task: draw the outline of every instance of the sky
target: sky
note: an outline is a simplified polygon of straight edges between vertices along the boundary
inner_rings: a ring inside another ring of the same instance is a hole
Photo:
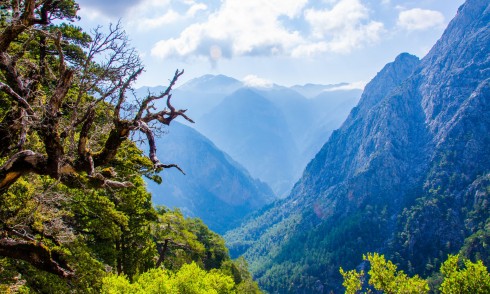
[[[81,21],[76,24],[87,30],[100,25],[107,28],[110,23],[121,22],[133,45],[138,51],[146,69],[136,83],[135,87],[166,85],[176,69],[185,69],[179,83],[207,74],[223,74],[246,82],[251,85],[267,85],[273,83],[288,86],[311,83],[322,84],[349,83],[355,88],[361,88],[375,76],[386,63],[393,61],[398,54],[407,52],[422,58],[441,36],[446,26],[456,13],[463,0],[213,0],[123,0],[115,1],[79,0]]]

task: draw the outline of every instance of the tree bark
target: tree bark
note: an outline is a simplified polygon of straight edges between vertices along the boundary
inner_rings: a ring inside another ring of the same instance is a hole
[[[46,271],[64,278],[69,278],[74,276],[74,272],[67,266],[66,261],[62,259],[59,255],[51,251],[40,242],[34,242],[9,238],[0,238],[0,256],[23,260],[28,262],[35,267],[41,270]]]
[[[165,259],[165,254],[168,248],[169,239],[165,239],[163,247],[159,251],[159,257],[157,261],[156,266],[157,268],[161,266]]]
[[[34,152],[30,150],[25,150],[17,153],[8,160],[0,169],[0,194],[5,193],[10,186],[21,176],[31,172],[35,172],[43,175],[44,166],[46,165],[46,158],[42,155]]]

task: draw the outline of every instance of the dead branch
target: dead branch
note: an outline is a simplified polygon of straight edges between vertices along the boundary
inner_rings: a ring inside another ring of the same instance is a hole
[[[34,112],[31,107],[29,103],[21,96],[14,91],[11,87],[4,83],[0,81],[0,90],[6,93],[11,97],[24,108],[29,115],[34,115]]]

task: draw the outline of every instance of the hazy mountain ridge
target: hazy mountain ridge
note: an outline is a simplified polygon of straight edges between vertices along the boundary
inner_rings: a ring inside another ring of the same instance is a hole
[[[315,84],[307,83],[309,84],[301,85],[295,85],[291,87],[290,88],[295,91],[307,98],[314,98],[323,93],[333,89],[348,85],[348,83],[330,84],[329,85]]]
[[[222,75],[205,75],[191,80],[178,87],[172,91],[173,98],[172,101],[173,105],[177,108],[184,109],[188,109],[187,114],[195,121],[199,124],[202,116],[218,105],[225,97],[243,86],[243,83],[233,78]],[[166,90],[166,86],[157,86],[155,87],[142,87],[135,90],[136,97],[140,97],[147,94],[149,90],[153,93],[158,93]],[[158,101],[158,107],[166,107],[165,101]]]
[[[361,94],[361,90],[345,90],[325,92],[320,90],[318,95],[307,99],[294,90],[296,86],[291,88],[281,87],[276,87],[269,89],[254,89],[255,92],[261,95],[273,103],[283,114],[287,124],[287,127],[292,136],[297,152],[293,161],[294,167],[294,180],[299,179],[306,165],[320,149],[330,136],[331,132],[340,126],[347,116],[350,111],[357,103]],[[314,85],[314,86],[330,89],[335,87],[331,86]]]
[[[166,170],[160,174],[164,180],[161,185],[151,182],[147,183],[153,195],[153,203],[158,204],[163,204],[170,207],[178,207],[189,216],[200,217],[212,229],[217,232],[223,233],[239,224],[246,215],[273,201],[276,197],[267,185],[251,177],[245,169],[216,147],[213,143],[193,129],[180,123],[175,123],[169,128],[168,133],[157,139],[158,148],[157,153],[161,160],[171,160],[179,165],[186,172],[185,176],[176,169]]]
[[[351,91],[331,92],[329,96],[309,99],[289,88],[276,85],[272,87],[263,88],[243,87],[228,95],[215,107],[197,121],[194,127],[211,139],[217,146],[229,154],[248,169],[252,175],[268,183],[279,197],[286,195],[299,177],[306,164],[328,138],[332,130],[338,127],[358,100],[360,92],[355,90]],[[334,93],[342,93],[341,97],[336,97]]]
[[[214,110],[203,117],[201,125],[197,127],[217,145],[228,153],[233,158],[245,166],[253,176],[259,178],[268,183],[274,191],[288,189],[280,187],[286,185],[293,180],[293,173],[297,150],[283,114],[269,101],[250,89],[242,88],[225,98]]]
[[[283,197],[287,195],[295,182],[299,179],[304,168],[326,141],[332,131],[339,126],[357,102],[361,94],[361,90],[336,90],[340,85],[345,87],[346,83],[335,85],[310,85],[287,87],[276,85],[268,87],[253,87],[237,80],[223,75],[206,75],[188,81],[174,90],[172,101],[176,108],[188,109],[187,114],[197,123],[193,124],[184,123],[194,128],[210,139],[222,150],[229,154],[255,177],[269,184],[278,196]],[[162,85],[158,87],[142,87],[135,91],[137,96],[146,95],[149,90],[157,93],[166,90]],[[298,92],[308,91],[308,98]],[[158,107],[165,107],[164,102],[160,101]]]
[[[280,201],[236,231],[230,232],[227,236],[233,254],[244,254],[261,286],[273,292],[322,293],[332,290],[340,291],[338,267],[353,268],[361,264],[361,254],[371,251],[381,251],[397,262],[410,273],[430,274],[448,254],[458,252],[464,244],[464,253],[485,256],[484,242],[490,238],[488,199],[490,191],[489,178],[490,167],[489,70],[489,3],[482,0],[470,0],[464,4],[441,38],[423,61],[404,53],[392,63],[387,65],[366,87],[358,106],[354,108],[343,126],[332,134],[329,140],[310,163],[287,199]]]

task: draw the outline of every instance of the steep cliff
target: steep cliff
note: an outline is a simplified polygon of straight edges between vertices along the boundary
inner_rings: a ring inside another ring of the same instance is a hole
[[[463,248],[465,254],[488,258],[488,249],[485,245],[490,229],[488,202],[490,190],[489,180],[490,168],[490,72],[489,68],[490,8],[487,0],[469,0],[461,7],[441,38],[426,57],[421,60],[408,54],[400,54],[393,63],[387,64],[366,87],[359,103],[339,130],[335,131],[314,159],[310,162],[288,198],[273,205],[253,218],[241,228],[228,234],[227,239],[234,255],[244,254],[260,284],[268,291],[283,293],[325,293],[329,290],[340,291],[338,267],[351,268],[363,265],[361,258],[363,253],[374,251],[385,253],[411,273],[427,275],[437,268],[449,253],[454,253]]]

